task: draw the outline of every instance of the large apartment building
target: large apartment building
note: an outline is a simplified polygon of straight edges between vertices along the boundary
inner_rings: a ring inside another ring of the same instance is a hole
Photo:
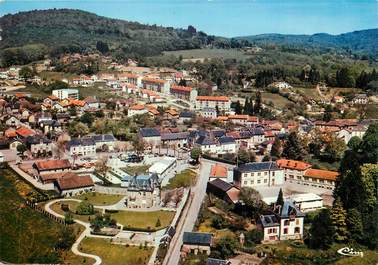
[[[79,93],[78,89],[57,89],[59,90],[54,90],[52,91],[52,95],[53,95],[60,99],[61,100],[70,98],[71,99],[79,99]]]

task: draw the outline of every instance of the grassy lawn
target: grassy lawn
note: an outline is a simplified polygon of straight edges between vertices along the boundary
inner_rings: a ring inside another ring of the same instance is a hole
[[[194,49],[192,50],[186,50],[172,51],[164,52],[164,55],[173,55],[177,57],[182,56],[184,60],[185,59],[191,59],[212,58],[216,58],[233,59],[242,60],[251,57],[250,55],[245,54],[242,50],[234,49]]]
[[[151,166],[152,165],[139,165],[137,166],[128,166],[125,168],[122,169],[127,173],[132,176],[137,175],[143,174],[146,173]]]
[[[374,119],[378,119],[378,104],[370,104],[367,106],[366,113],[366,118]]]
[[[95,219],[95,215],[81,215],[75,214],[76,208],[78,206],[79,202],[73,201],[65,201],[63,202],[57,202],[51,205],[50,208],[55,212],[62,215],[65,215],[65,213],[61,208],[62,204],[64,204],[68,205],[70,210],[72,214],[74,219],[77,219],[81,221],[89,223],[91,219]],[[101,212],[101,209],[95,209],[100,212]]]
[[[188,169],[185,170],[175,175],[175,177],[171,178],[169,181],[168,185],[163,188],[167,189],[173,189],[183,187],[188,187],[194,184],[196,180],[197,174],[197,173],[192,170]]]
[[[323,161],[321,161],[315,158],[310,158],[306,160],[309,163],[313,165],[317,165],[321,168],[319,169],[330,170],[337,171],[339,168],[339,162],[330,163]]]
[[[33,191],[32,187],[18,178],[14,172],[8,169],[0,170],[0,228],[0,260],[12,263],[63,263],[70,264],[63,259],[66,257],[74,264],[81,264],[82,262],[68,250],[59,252],[55,250],[55,245],[58,240],[59,234],[63,226],[55,222],[25,205],[25,201],[22,193],[29,191]]]
[[[281,95],[273,93],[267,92],[263,92],[262,95],[263,102],[267,103],[271,101],[277,109],[278,108],[284,108],[288,103],[292,103],[286,98],[281,96]]]
[[[129,227],[135,229],[150,229],[152,230],[165,228],[165,227],[169,226],[176,212],[168,211],[161,211],[147,212],[125,211],[120,211],[117,213],[111,213],[112,218],[116,219],[118,223],[122,224],[126,227]],[[161,226],[157,227],[156,228],[156,224],[159,218]]]
[[[84,238],[80,245],[80,250],[86,253],[94,254],[100,256],[102,260],[102,264],[109,265],[140,265],[147,264],[152,253],[153,249],[151,248],[142,248],[135,246],[128,246],[121,245],[111,244],[109,240],[100,238]]]
[[[94,192],[90,192],[92,193],[86,193],[72,197],[76,199],[88,201],[90,203],[96,206],[96,205],[100,206],[111,205],[118,203],[124,196],[122,195],[106,194]]]

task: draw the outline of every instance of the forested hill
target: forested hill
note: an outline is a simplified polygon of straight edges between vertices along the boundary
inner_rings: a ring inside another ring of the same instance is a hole
[[[38,10],[27,12],[22,12],[12,15],[6,15],[0,18],[0,22],[2,41],[0,41],[0,50],[8,48],[20,47],[28,45],[27,50],[34,49],[38,49],[38,54],[46,51],[42,49],[46,49],[51,53],[60,53],[66,51],[84,51],[96,49],[96,46],[105,51],[109,50],[113,55],[124,56],[136,55],[143,56],[155,55],[163,51],[199,48],[205,45],[221,45],[231,42],[224,38],[217,38],[213,36],[209,36],[202,32],[197,32],[196,29],[190,26],[186,29],[176,29],[169,27],[162,27],[154,25],[144,25],[139,23],[103,17],[84,11],[68,9],[51,9],[49,10]],[[97,42],[102,42],[99,46]]]
[[[273,44],[297,47],[301,47],[330,48],[342,49],[349,50],[355,53],[375,55],[376,57],[378,54],[378,29],[371,29],[365,30],[351,32],[338,35],[333,35],[322,33],[311,35],[295,35],[273,34],[266,34],[242,37],[238,37],[237,39],[247,40],[256,44]]]

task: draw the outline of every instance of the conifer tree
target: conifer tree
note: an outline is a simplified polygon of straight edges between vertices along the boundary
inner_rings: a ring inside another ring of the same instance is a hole
[[[281,156],[282,149],[281,140],[276,136],[273,144],[271,148],[271,157],[280,158]]]
[[[344,209],[342,204],[340,198],[336,198],[332,209],[331,210],[330,216],[332,225],[334,228],[335,234],[334,232],[334,237],[335,241],[340,242],[345,242],[348,237],[347,222],[347,214],[345,209]]]
[[[284,202],[283,194],[282,189],[283,188],[281,188],[278,195],[276,203],[276,205],[280,205],[283,206]]]

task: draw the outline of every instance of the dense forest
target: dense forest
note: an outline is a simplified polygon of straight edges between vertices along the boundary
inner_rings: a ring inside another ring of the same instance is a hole
[[[310,48],[321,49],[325,51],[338,50],[342,50],[349,53],[353,53],[368,56],[378,57],[378,29],[371,29],[365,30],[351,32],[338,35],[333,35],[322,33],[310,35],[294,35],[272,34],[264,34],[252,36],[240,37],[236,39],[242,40],[246,40],[259,45],[264,45],[271,44],[285,46],[289,48]]]
[[[190,26],[186,29],[176,29],[169,27],[163,27],[155,25],[144,25],[139,23],[101,17],[91,13],[78,10],[62,9],[52,9],[50,10],[39,10],[27,12],[21,12],[14,15],[6,15],[0,18],[0,24],[2,39],[0,43],[3,65],[8,65],[12,62],[20,64],[27,63],[40,58],[45,54],[56,55],[66,52],[86,52],[96,50],[113,55],[117,58],[158,55],[163,51],[200,48],[206,46],[223,47],[240,47],[249,43],[243,40],[239,41],[224,38],[209,36],[203,32],[198,32],[194,27]]]

